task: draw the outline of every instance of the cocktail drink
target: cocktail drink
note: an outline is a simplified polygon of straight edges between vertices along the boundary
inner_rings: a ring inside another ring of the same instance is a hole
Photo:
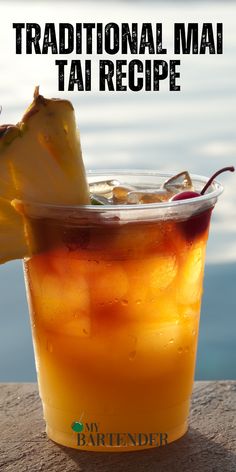
[[[26,280],[31,310],[31,319],[39,387],[49,437],[59,443],[88,450],[131,450],[164,444],[182,436],[187,431],[187,420],[194,376],[205,253],[211,211],[221,188],[216,183],[210,193],[194,200],[130,205],[114,205],[82,207],[26,206],[25,210],[30,219],[37,250],[36,254],[25,261]],[[128,173],[120,176],[116,173],[104,176],[109,181],[125,181],[125,188],[139,186],[145,188],[142,194],[153,199],[155,192],[146,190],[159,187],[169,176],[157,174]],[[204,179],[194,179],[194,188],[203,188]],[[103,179],[101,175],[91,175],[90,180]]]
[[[48,436],[60,444],[80,449],[102,451],[127,451],[164,445],[181,437],[186,431],[196,354],[206,245],[211,212],[223,187],[213,179],[220,173],[233,167],[222,169],[209,180],[182,172],[176,176],[149,172],[123,171],[85,174],[73,108],[67,100],[44,99],[36,88],[33,102],[17,125],[0,125],[0,263],[13,259],[24,258],[25,277],[29,302],[38,381]]]

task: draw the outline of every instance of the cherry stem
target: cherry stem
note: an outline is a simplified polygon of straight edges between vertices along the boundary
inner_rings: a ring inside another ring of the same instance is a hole
[[[227,171],[234,172],[235,170],[236,169],[232,166],[228,167],[225,167],[214,173],[213,175],[209,180],[201,191],[200,194],[203,195],[212,183],[217,176],[222,173]]]

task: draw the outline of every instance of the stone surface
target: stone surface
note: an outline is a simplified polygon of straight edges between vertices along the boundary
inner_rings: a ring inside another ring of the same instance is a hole
[[[196,382],[193,395],[189,431],[183,438],[165,447],[138,452],[124,453],[108,453],[84,452],[62,447],[47,439],[44,430],[44,423],[42,417],[42,410],[36,384],[0,384],[0,423],[1,427],[0,456],[0,472],[48,472],[52,471],[59,472],[141,472],[145,471],[156,472],[236,472],[236,381],[221,381],[219,382]]]

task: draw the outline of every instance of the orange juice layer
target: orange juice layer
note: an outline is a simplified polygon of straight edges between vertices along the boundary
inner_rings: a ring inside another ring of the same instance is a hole
[[[32,328],[40,393],[43,403],[48,435],[59,443],[88,450],[127,450],[153,446],[154,442],[144,439],[151,433],[163,433],[170,442],[185,434],[193,382],[198,332],[207,228],[194,237],[187,237],[183,224],[167,221],[162,223],[119,226],[111,228],[66,229],[57,239],[57,244],[53,247],[50,227],[45,227],[44,237],[48,246],[25,263],[31,309]],[[122,433],[143,434],[145,445],[127,443],[127,437],[123,438],[123,444],[110,444],[111,438],[101,436],[97,444],[91,440],[89,428],[92,423],[96,423],[94,434]],[[82,424],[83,431],[79,433],[71,428],[74,422]],[[42,245],[42,232],[39,240]]]

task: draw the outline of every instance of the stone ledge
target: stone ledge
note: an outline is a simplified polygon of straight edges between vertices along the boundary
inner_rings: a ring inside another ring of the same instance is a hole
[[[73,472],[77,471],[90,472],[222,472],[236,472],[236,381],[219,381],[217,382],[195,382],[190,419],[190,425],[188,433],[181,439],[163,448],[129,453],[103,453],[78,451],[60,446],[47,439],[44,428],[41,405],[36,384],[0,384],[0,419],[1,429],[0,452],[0,472],[51,472]]]

